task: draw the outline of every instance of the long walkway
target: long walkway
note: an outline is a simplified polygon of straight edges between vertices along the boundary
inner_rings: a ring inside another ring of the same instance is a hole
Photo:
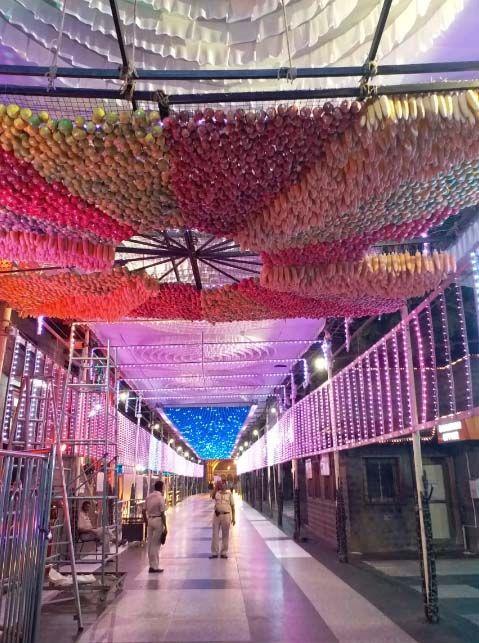
[[[68,641],[121,643],[188,642],[278,642],[327,643],[337,641],[361,643],[411,643],[417,639],[409,635],[349,584],[293,541],[256,511],[239,500],[237,504],[237,523],[233,530],[229,560],[209,559],[212,511],[211,502],[206,495],[189,499],[169,511],[169,533],[167,543],[161,552],[161,564],[165,571],[160,575],[148,575],[145,548],[131,548],[122,555],[121,567],[128,572],[124,590],[101,613],[97,606],[86,612],[87,627],[80,638],[76,638],[73,625],[49,612],[43,614],[42,643],[64,643]]]

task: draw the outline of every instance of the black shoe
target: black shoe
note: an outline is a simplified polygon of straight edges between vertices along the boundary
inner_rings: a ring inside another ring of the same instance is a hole
[[[155,569],[150,567],[148,571],[150,572],[148,573],[161,573],[165,570],[158,568],[160,569]]]
[[[229,557],[225,554],[221,554],[221,558],[223,559],[227,559]]]
[[[213,554],[208,557],[211,559],[217,559],[218,557],[218,555],[213,555]]]

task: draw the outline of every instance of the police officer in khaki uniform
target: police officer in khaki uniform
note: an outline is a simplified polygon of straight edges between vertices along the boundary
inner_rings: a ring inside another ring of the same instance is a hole
[[[212,533],[211,558],[218,558],[219,554],[224,559],[228,558],[229,534],[231,525],[235,526],[235,511],[234,500],[232,492],[226,488],[224,481],[218,484],[216,493],[213,493],[214,505],[214,511]],[[219,537],[220,529],[222,534],[221,551],[220,550]]]
[[[149,573],[161,573],[165,570],[159,567],[159,554],[162,536],[167,533],[166,514],[166,502],[163,494],[164,484],[162,480],[155,481],[153,492],[148,495],[145,501],[145,509],[148,522],[147,533],[148,554],[149,564]]]

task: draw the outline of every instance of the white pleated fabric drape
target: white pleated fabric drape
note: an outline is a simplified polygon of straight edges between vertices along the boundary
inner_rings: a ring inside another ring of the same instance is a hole
[[[131,54],[135,34],[135,65],[137,69],[162,69],[275,68],[289,65],[283,9],[281,0],[136,0],[117,0],[127,44]],[[0,5],[0,43],[15,50],[26,62],[50,65],[51,51],[57,41],[63,3],[67,3],[59,65],[87,67],[117,67],[121,60],[108,0],[1,0]],[[365,61],[381,9],[382,0],[285,0],[289,41],[293,66],[360,65]],[[431,48],[436,38],[449,28],[468,0],[394,0],[378,54],[381,62],[415,62],[414,56]],[[282,87],[276,80],[250,83],[236,81],[224,82],[169,83],[164,86],[169,92],[219,89],[223,86],[233,89],[277,89]],[[293,85],[299,89],[317,86],[317,82],[298,78]],[[137,87],[144,89],[158,89],[158,84],[143,83]],[[80,85],[79,81],[67,81],[71,85]],[[92,81],[83,81],[84,85],[92,86]],[[337,78],[330,83],[339,86]]]

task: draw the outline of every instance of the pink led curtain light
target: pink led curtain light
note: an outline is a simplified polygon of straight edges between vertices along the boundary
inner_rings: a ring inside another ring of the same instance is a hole
[[[118,412],[119,421],[118,434],[118,461],[126,467],[134,469],[137,465],[145,470],[149,470],[156,473],[167,472],[190,477],[203,477],[203,466],[192,462],[181,456],[169,446],[141,427],[139,429],[136,459],[135,452],[137,425]]]
[[[471,340],[473,324],[477,335],[478,316],[472,289],[455,283],[436,291],[384,337],[334,377],[284,412],[275,425],[268,432],[266,443],[263,436],[238,458],[237,469],[241,473],[290,460],[333,450],[331,419],[331,402],[334,406],[338,450],[382,441],[407,435],[413,431],[410,385],[415,388],[417,403],[419,430],[431,428],[441,421],[451,420],[459,414],[479,412],[474,396],[473,375],[473,362],[479,359],[479,346]],[[411,349],[414,377],[410,383],[407,358],[409,340]],[[477,284],[479,289],[479,262],[476,260]]]
[[[77,435],[79,440],[90,440],[91,444],[87,446],[79,444],[77,448],[77,454],[97,458],[101,458],[106,448],[109,459],[118,456],[118,462],[127,468],[133,469],[137,466],[156,473],[167,472],[190,477],[203,477],[203,465],[199,465],[188,460],[181,456],[162,441],[158,439],[141,426],[138,430],[137,423],[130,420],[117,410],[111,407],[108,419],[105,412],[105,394],[82,393],[79,397],[77,409]],[[105,442],[105,433],[108,434]]]
[[[62,401],[62,396],[65,379],[65,370],[18,332],[9,341],[13,342],[12,351],[12,360],[10,365],[2,428],[2,439],[5,444],[12,429],[13,446],[20,449],[42,448],[50,446],[54,440],[54,425],[51,405],[49,403],[47,412],[47,398],[53,394],[59,420]],[[64,417],[61,433],[62,440],[72,439],[74,433],[74,423],[71,416],[68,412]],[[66,404],[67,412],[76,402],[76,392],[69,389]],[[22,378],[26,378],[23,393],[20,400],[20,391]],[[12,426],[13,417],[18,407],[17,422]]]
[[[133,469],[136,465],[157,472],[164,471],[190,477],[203,477],[203,466],[186,459],[141,427],[136,441],[137,425],[115,409],[114,404],[110,403],[108,418],[105,412],[105,392],[79,392],[76,388],[68,387],[61,436],[67,443],[67,453],[72,453],[74,448],[76,455],[100,458],[106,453],[110,459],[118,455],[118,462]],[[48,416],[44,422],[38,419],[45,417],[47,401],[45,380],[51,381],[51,391],[54,395],[57,414],[60,420],[67,371],[25,338],[18,332],[13,340],[13,349],[2,429],[2,441],[7,442],[14,410],[20,404],[18,419],[15,427],[14,446],[21,448],[42,448],[50,446],[54,441],[54,427],[52,406],[48,404]],[[19,400],[19,390],[22,377],[28,377],[30,382],[30,403],[26,406],[26,394]],[[74,447],[67,441],[76,441]]]

